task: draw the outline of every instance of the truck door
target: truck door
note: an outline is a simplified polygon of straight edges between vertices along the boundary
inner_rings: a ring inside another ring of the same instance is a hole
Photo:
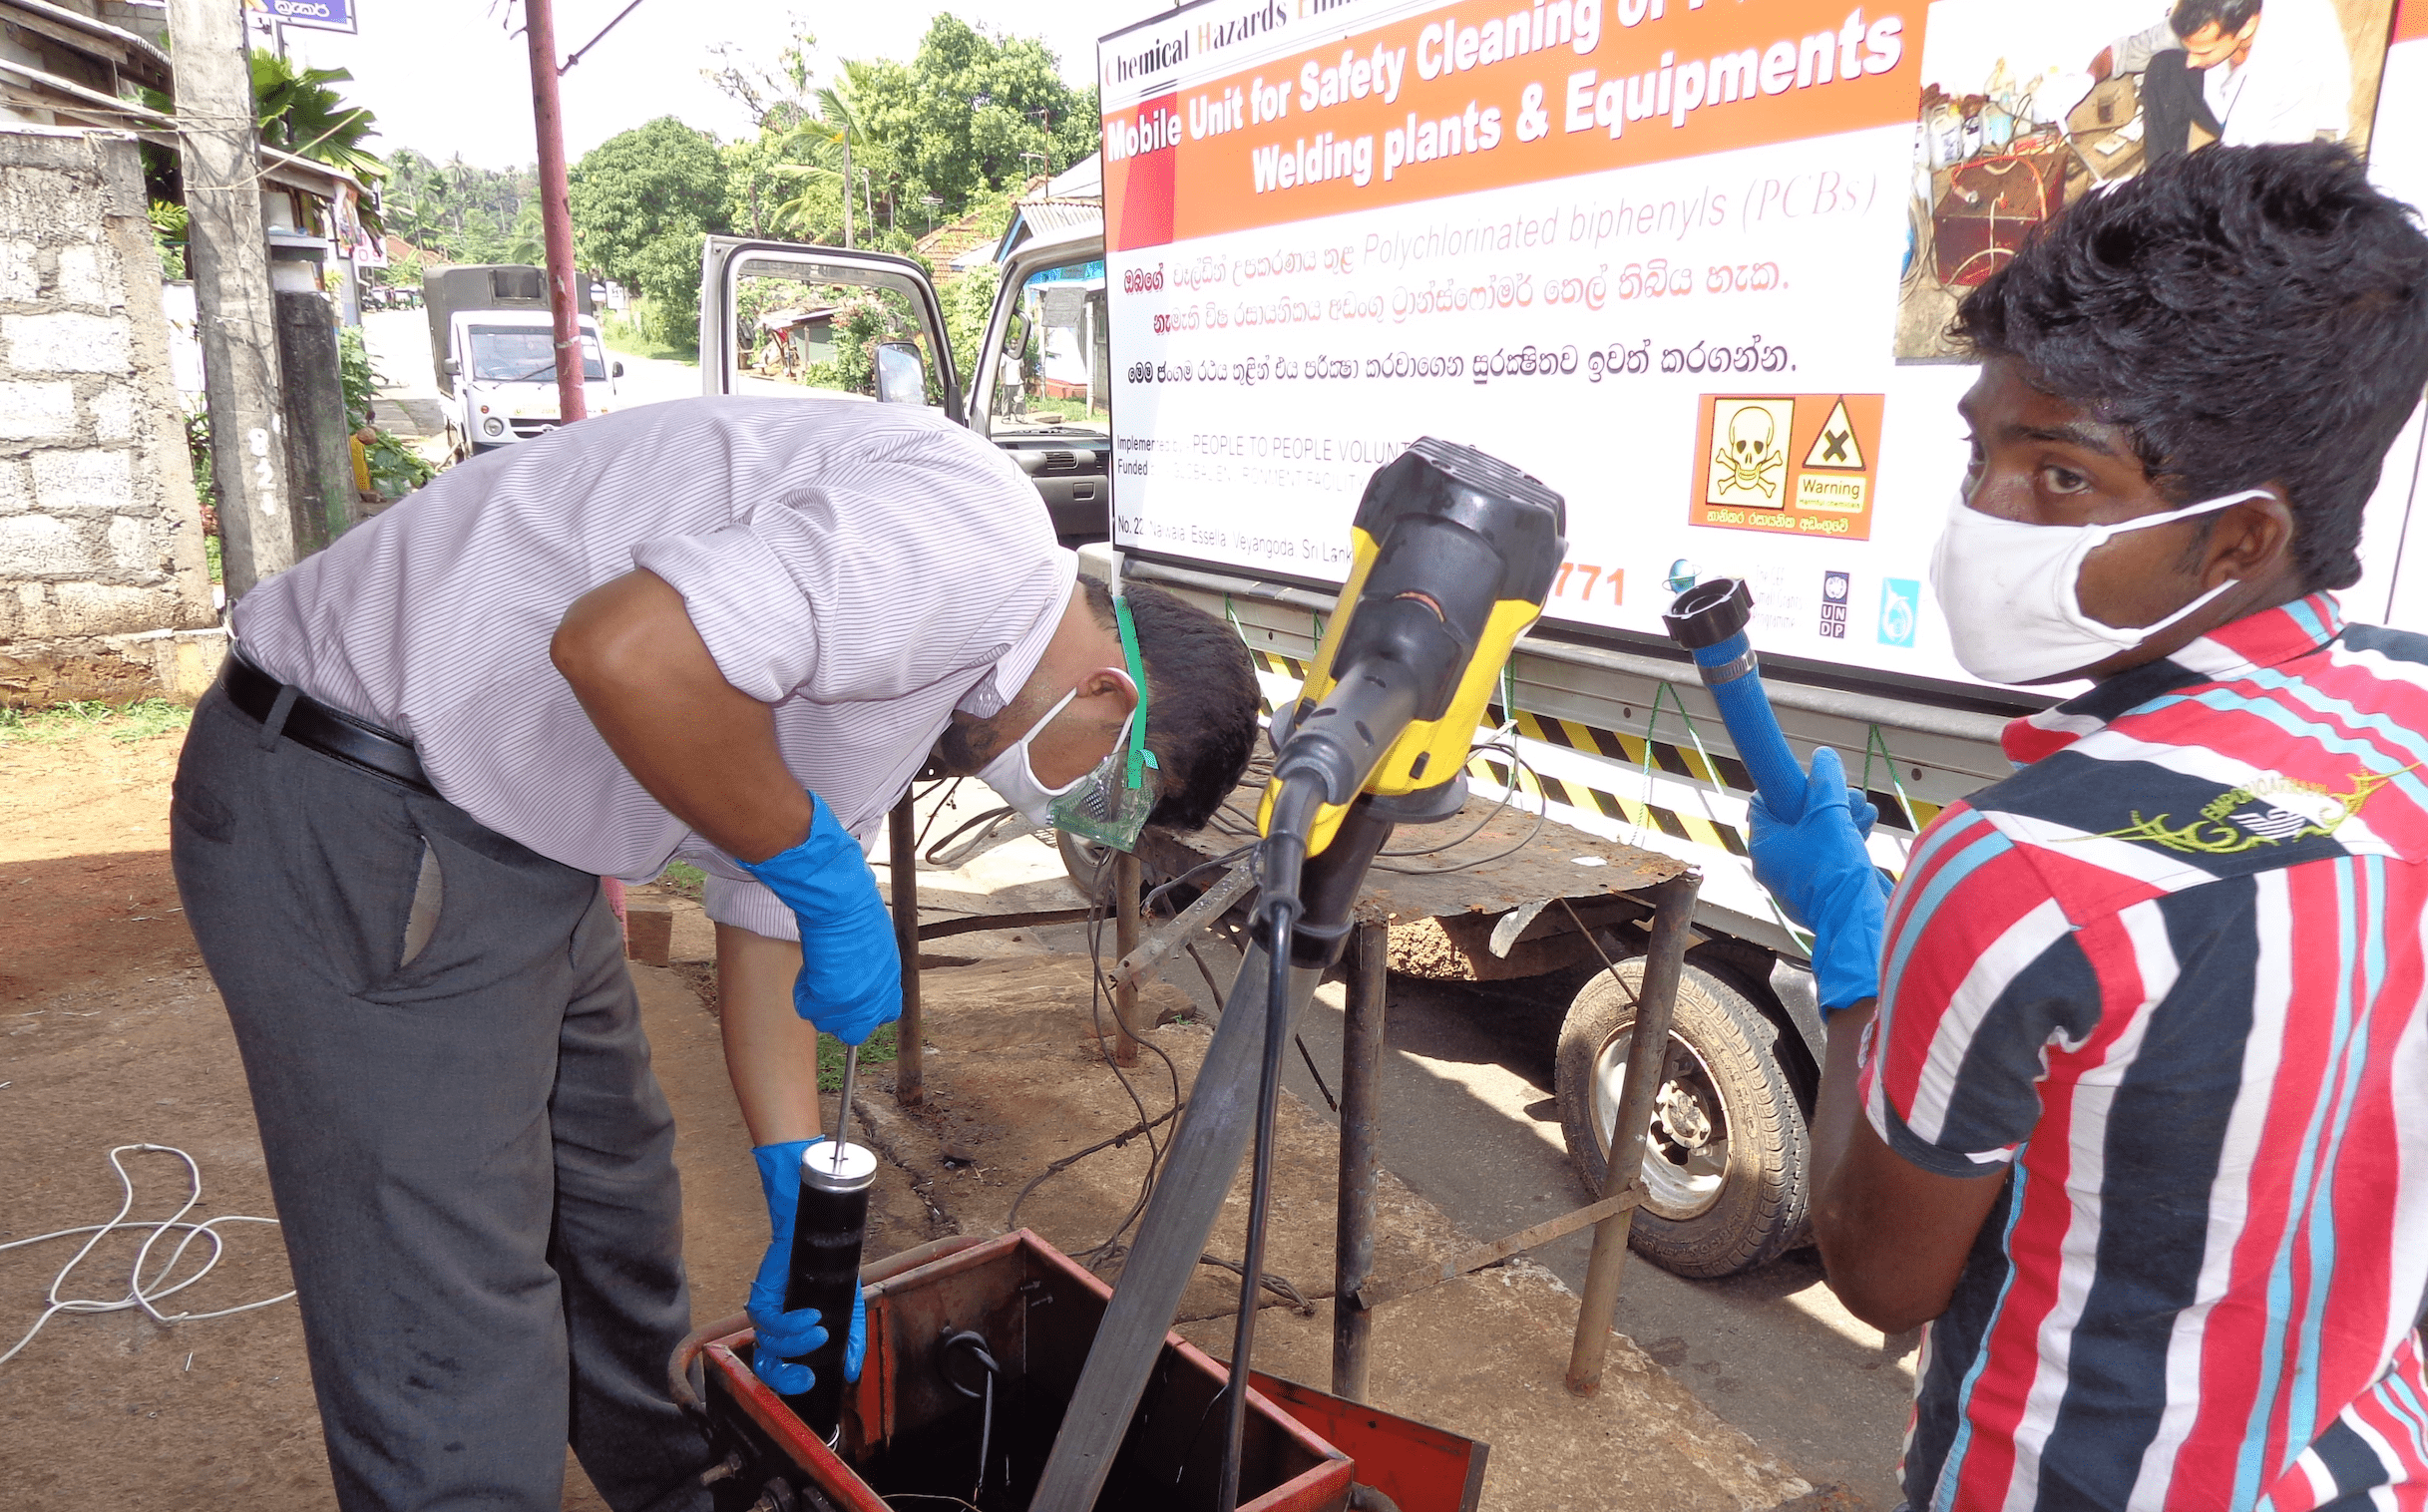
[[[1100,230],[1075,236],[1022,243],[1008,260],[971,379],[971,426],[1006,451],[1037,487],[1065,544],[1104,540],[1110,534],[1110,342],[1103,242]]]
[[[955,378],[941,306],[932,282],[917,262],[890,254],[726,236],[707,236],[703,249],[699,342],[703,393],[765,397],[848,398],[918,404],[941,410],[956,423],[966,423],[967,408]]]

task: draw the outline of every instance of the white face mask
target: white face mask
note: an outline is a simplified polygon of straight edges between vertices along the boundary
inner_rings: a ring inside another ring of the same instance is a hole
[[[2114,536],[2171,523],[2269,495],[2256,488],[2117,524],[2072,527],[2032,525],[2001,519],[1971,509],[1959,488],[1934,554],[1930,577],[1960,664],[1975,677],[1998,683],[2027,683],[2078,671],[2138,645],[2187,617],[2233,585],[2233,579],[2218,585],[2151,625],[2119,628],[2094,619],[2081,608],[2077,580],[2086,557]]]
[[[1053,718],[1078,695],[1075,687],[1068,691],[1014,743],[1000,752],[979,771],[978,777],[1034,826],[1047,825],[1052,800],[1076,787],[1089,774],[1085,773],[1058,788],[1046,789],[1035,776],[1027,758],[1031,743]]]

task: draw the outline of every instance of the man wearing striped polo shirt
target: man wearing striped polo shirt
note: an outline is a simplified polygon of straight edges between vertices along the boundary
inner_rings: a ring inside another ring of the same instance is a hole
[[[599,877],[646,881],[680,855],[709,871],[705,908],[718,927],[720,1029],[774,1230],[749,1298],[762,1374],[784,1391],[807,1389],[802,1355],[847,1322],[781,1306],[799,1154],[818,1133],[816,1033],[856,1043],[900,1012],[898,947],[862,850],[926,758],[978,775],[1035,823],[1085,824],[1061,806],[1115,773],[1127,822],[1199,826],[1236,783],[1257,734],[1257,687],[1246,650],[1223,622],[1145,586],[1116,601],[1076,572],[1028,480],[986,440],[921,409],[809,399],[677,401],[602,416],[460,467],[239,601],[228,667],[198,708],[177,779],[172,845],[181,892],[242,1051],[293,1272],[338,1501],[346,1510],[474,1507],[555,1512],[568,1445],[617,1512],[701,1512],[707,1440],[666,1395],[665,1359],[691,1323],[670,1123]]]
[[[1804,817],[1786,826],[1758,806],[1753,850],[1761,876],[1816,931],[1815,965],[1831,1039],[1816,1120],[1816,1229],[1833,1289],[1854,1313],[1890,1332],[1928,1323],[1902,1476],[1911,1509],[2418,1507],[2428,1495],[2428,1391],[2418,1334],[2428,1276],[2428,638],[2343,622],[2331,590],[2357,580],[2361,512],[2428,375],[2428,237],[2337,147],[2213,148],[2081,200],[1965,301],[1955,324],[1985,365],[1963,404],[1974,459],[1939,546],[1933,579],[1957,655],[1978,677],[2013,684],[2089,678],[2091,689],[2009,729],[2017,773],[1940,816],[1884,906],[1834,755],[1817,754]]]

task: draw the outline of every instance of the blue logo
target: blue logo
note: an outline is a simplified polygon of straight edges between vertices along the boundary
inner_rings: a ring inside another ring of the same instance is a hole
[[[1915,643],[1921,587],[1916,579],[1885,578],[1883,582],[1877,637],[1882,644],[1901,647],[1912,647]]]

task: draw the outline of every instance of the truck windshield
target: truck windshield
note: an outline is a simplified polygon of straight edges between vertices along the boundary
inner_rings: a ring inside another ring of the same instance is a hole
[[[1087,260],[1042,269],[1030,275],[1020,290],[1016,319],[1006,333],[1006,349],[995,354],[994,399],[990,407],[991,435],[1051,433],[1109,435],[1109,361],[1104,262]]]
[[[491,381],[524,381],[550,378],[556,370],[552,331],[544,327],[475,325],[468,328],[472,379]],[[583,338],[585,382],[599,382],[607,377],[598,340],[586,333]]]

